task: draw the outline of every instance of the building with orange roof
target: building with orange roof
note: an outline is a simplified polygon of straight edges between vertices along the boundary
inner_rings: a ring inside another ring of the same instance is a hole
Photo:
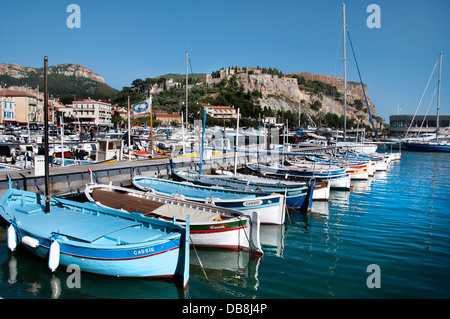
[[[220,119],[225,118],[223,119],[237,118],[236,110],[234,108],[227,106],[214,106],[204,103],[200,103],[206,110],[207,114],[214,118]]]

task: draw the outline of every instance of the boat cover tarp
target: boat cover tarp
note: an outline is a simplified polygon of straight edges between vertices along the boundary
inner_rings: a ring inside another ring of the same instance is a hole
[[[174,215],[177,220],[186,221],[186,215],[189,214],[190,222],[193,223],[214,221],[218,217],[218,213],[214,213],[181,206],[167,204],[160,207],[153,211],[153,213],[170,218]]]

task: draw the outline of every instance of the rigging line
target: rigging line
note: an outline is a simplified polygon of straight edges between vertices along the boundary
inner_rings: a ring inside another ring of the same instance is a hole
[[[213,283],[209,279],[204,268],[200,258],[198,254],[195,246],[192,240],[192,239],[191,235],[189,238],[197,258],[199,262],[199,264],[208,283],[209,282],[213,288],[217,293],[220,297],[221,296],[219,291],[216,288]]]
[[[343,31],[341,28],[340,37],[339,35],[339,40],[336,52],[335,60],[334,75],[335,76],[336,76],[336,72],[339,50],[340,52],[340,47],[343,36],[342,37]],[[340,59],[340,60],[344,60],[342,59],[344,58]]]
[[[350,35],[347,24],[346,26],[346,30],[348,35],[349,43],[350,43],[353,55],[357,69],[361,84],[365,99],[369,114],[369,119],[372,125],[373,129],[375,133],[375,137],[378,138],[378,134],[374,124],[373,121],[369,106],[365,90],[361,75],[360,71],[356,57],[354,49],[352,43]]]
[[[427,116],[431,105],[437,90],[438,85],[436,85],[436,87],[432,96],[426,112],[425,114],[422,122],[418,132],[417,134],[418,136],[421,132],[421,130],[423,126],[425,120]]]
[[[432,72],[429,78],[426,86],[423,93],[418,105],[415,112],[410,124],[406,133],[405,136],[406,137],[409,132],[409,131],[414,120],[421,103],[423,99],[429,84],[432,77],[439,61],[439,59],[437,59],[437,60],[434,67]]]
[[[188,57],[190,69],[191,69],[191,74],[193,79],[194,89],[195,92],[198,105],[200,105],[200,104],[197,91],[196,88],[196,80],[195,80],[192,66],[191,62],[190,57]],[[201,114],[200,115],[201,117]]]
[[[340,16],[338,15],[336,15],[336,19],[332,33],[328,41],[328,44],[326,48],[323,53],[321,62],[321,66],[322,66],[325,58],[325,56],[329,49],[331,45],[332,39],[334,38],[334,34],[336,29],[336,27],[338,24],[338,23]]]

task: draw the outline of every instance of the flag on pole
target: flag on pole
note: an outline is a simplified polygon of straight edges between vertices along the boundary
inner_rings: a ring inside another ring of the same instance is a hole
[[[146,100],[132,105],[132,109],[134,114],[140,114],[149,113],[150,111],[150,107],[151,99],[148,99]]]

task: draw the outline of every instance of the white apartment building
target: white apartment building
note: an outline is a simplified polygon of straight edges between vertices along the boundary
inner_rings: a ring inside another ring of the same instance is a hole
[[[89,125],[106,126],[110,124],[111,118],[112,105],[109,103],[103,100],[98,101],[90,99],[85,99],[83,100],[73,101],[72,107],[73,109],[73,114],[78,122],[82,125]]]

